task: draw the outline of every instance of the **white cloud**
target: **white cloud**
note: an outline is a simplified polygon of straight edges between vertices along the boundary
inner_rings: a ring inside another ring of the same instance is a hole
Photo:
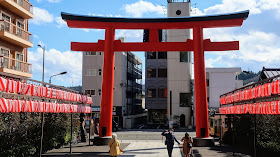
[[[60,17],[56,17],[55,20],[56,21],[58,25],[57,24],[57,28],[62,28],[63,26],[67,26],[67,23]]]
[[[233,0],[235,1],[229,0],[223,0],[222,3],[223,4],[218,4],[214,6],[208,8],[203,11],[207,14],[225,13],[237,12],[240,11],[247,10],[249,9],[251,14],[257,14],[261,13],[261,11],[257,4],[256,0]]]
[[[263,12],[264,11],[270,10],[274,10],[280,13],[279,8],[280,10],[280,1],[278,0],[233,0],[223,0],[221,4],[218,4],[214,6],[208,8],[203,11],[207,14],[227,13],[246,10],[250,10],[250,14],[259,14]],[[277,14],[274,15],[277,16]]]
[[[125,5],[124,8],[127,14],[132,15],[134,17],[142,17],[144,13],[148,14],[151,13],[164,14],[164,13],[166,10],[166,8],[162,6],[158,5],[155,5],[150,2],[145,1],[141,0],[135,3]]]
[[[35,24],[39,25],[43,23],[49,23],[53,22],[54,19],[52,14],[50,14],[47,10],[36,7],[33,8],[34,18],[30,20],[30,22]]]
[[[61,76],[52,78],[52,82],[55,82],[55,80],[64,79],[59,82],[63,82],[64,85],[68,86],[72,85],[72,81],[81,84],[82,76],[82,52],[69,52],[71,51],[62,52],[55,49],[49,49],[51,50],[46,50],[45,55],[45,79],[50,77],[51,75],[61,73],[59,72],[67,71],[67,73],[65,76]],[[37,48],[36,52],[29,51],[29,61],[32,65],[32,70],[33,74],[40,74],[39,78],[42,72],[42,61],[43,51],[41,48]]]
[[[241,67],[246,69],[249,68],[257,72],[264,66],[271,67],[279,67],[280,57],[280,48],[278,45],[278,41],[280,40],[280,36],[279,36],[274,33],[269,33],[261,31],[251,30],[246,31],[248,32],[242,33],[238,33],[237,29],[229,28],[224,29],[207,29],[205,36],[209,36],[212,41],[232,41],[239,40],[239,50],[237,51],[205,52],[206,60],[206,65],[209,67],[215,67],[219,66],[228,67]]]
[[[280,13],[280,0],[233,0],[222,0],[223,3],[212,6],[201,11],[197,8],[196,10],[192,9],[192,15],[196,16],[195,11],[199,15],[208,15],[225,13],[229,13],[246,10],[250,10],[250,15],[249,17],[241,27],[217,28],[208,29],[204,29],[204,38],[206,39],[210,38],[212,42],[213,41],[239,41],[239,50],[237,51],[206,52],[205,51],[206,65],[208,67],[241,67],[244,69],[248,69],[252,70],[256,72],[262,69],[263,66],[270,67],[275,67],[279,68],[280,56],[280,45],[276,42],[280,40],[280,35],[270,29],[270,27],[275,27],[269,24],[268,24],[265,29],[260,25],[255,25],[256,23],[258,24],[260,19],[250,17],[259,14],[260,17],[263,18],[271,19],[271,11]],[[276,13],[272,16],[280,16]]]
[[[142,42],[143,40],[143,30],[117,30],[116,33],[116,39],[120,37],[124,37],[127,43],[128,42]]]

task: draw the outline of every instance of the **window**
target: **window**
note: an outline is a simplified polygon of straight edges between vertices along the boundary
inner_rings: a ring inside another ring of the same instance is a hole
[[[1,48],[0,56],[10,57],[9,56],[9,49],[3,48]]]
[[[96,76],[96,69],[85,69],[85,76]]]
[[[147,72],[147,78],[152,78],[156,77],[156,69],[148,69]]]
[[[158,59],[167,59],[167,52],[158,52]]]
[[[0,64],[1,62],[0,66],[6,68],[8,68],[9,64],[9,58],[8,58],[10,53],[8,52],[10,52],[9,49],[3,48],[1,48],[0,55]]]
[[[24,30],[24,24],[18,21],[17,20],[17,25],[16,34],[19,36],[23,35],[22,34],[22,30]]]
[[[95,96],[95,90],[85,90],[85,94],[87,94],[91,96]]]
[[[16,53],[16,62],[15,69],[19,71],[23,68],[21,65],[22,64],[24,64],[22,62],[24,58],[23,59],[23,54],[21,53]]]
[[[156,98],[156,89],[147,89],[147,98]]]
[[[156,52],[147,52],[147,59],[156,59]]]
[[[168,89],[164,88],[160,88],[162,89],[158,89],[158,98],[167,98],[166,91]]]
[[[1,30],[5,29],[3,30],[10,32],[10,23],[11,17],[3,13],[2,14],[2,20],[6,21],[8,22],[1,23]]]
[[[180,62],[190,62],[189,56],[189,52],[180,52]]]
[[[6,15],[7,14],[2,13],[2,20],[4,20],[10,22],[10,18],[11,20],[10,16]]]
[[[18,0],[17,2],[21,7],[23,3],[22,4],[22,0]]]
[[[167,69],[158,69],[158,77],[163,78],[167,78]]]
[[[99,69],[99,75],[102,75],[102,71],[103,70]]]
[[[189,98],[190,100],[190,93],[180,93],[180,107],[189,107],[190,105]]]
[[[96,55],[96,52],[86,52],[86,54],[87,56],[92,55]]]

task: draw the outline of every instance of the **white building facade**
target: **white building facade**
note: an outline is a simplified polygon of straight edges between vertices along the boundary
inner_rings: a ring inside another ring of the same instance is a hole
[[[237,75],[242,72],[240,67],[234,67],[232,68],[206,68],[206,73],[207,91],[208,109],[213,109],[217,111],[219,111],[220,103],[220,95],[224,94],[231,91],[241,87],[243,86],[243,81],[241,80],[237,80],[238,76]]]
[[[138,117],[134,115],[140,114],[143,112],[142,105],[142,63],[141,59],[136,56],[131,52],[116,52],[115,55],[114,78],[113,101],[113,117],[114,121],[118,123],[120,127],[129,128],[133,127],[135,120],[133,119]],[[103,62],[103,52],[83,52],[82,78],[82,92],[91,95],[93,101],[92,105],[93,111],[93,118],[99,120],[101,99]],[[128,122],[130,124],[127,124],[125,118],[130,115]]]

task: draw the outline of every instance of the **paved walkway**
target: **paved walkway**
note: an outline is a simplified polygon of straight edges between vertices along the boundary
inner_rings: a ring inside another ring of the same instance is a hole
[[[140,142],[134,142],[129,144],[123,151],[124,151],[122,155],[119,157],[148,157],[146,156],[153,157],[168,157],[168,154],[166,146],[163,142],[159,141],[151,141],[147,142],[143,141],[144,142],[138,141]],[[181,157],[181,153],[178,144],[175,144],[174,147],[172,154],[173,157]]]
[[[139,141],[137,142],[128,140],[121,143],[121,148],[125,152],[119,157],[168,157],[168,155],[166,147],[162,141],[155,140],[151,141]],[[70,157],[68,156],[75,157],[83,156],[90,157],[108,157],[109,155],[108,150],[109,152],[109,146],[88,146],[88,143],[80,143],[72,146],[72,154],[68,153],[70,152],[69,146],[62,148],[58,149],[54,149],[42,155],[42,156],[49,157],[61,156],[62,157]],[[193,147],[193,153],[194,157],[228,157],[232,156],[232,148],[227,146],[219,147],[218,145],[213,147]],[[179,148],[179,146],[175,143],[172,155],[174,157],[182,157],[180,150],[181,148],[181,144]],[[249,155],[244,155],[236,152],[235,157],[249,157]]]

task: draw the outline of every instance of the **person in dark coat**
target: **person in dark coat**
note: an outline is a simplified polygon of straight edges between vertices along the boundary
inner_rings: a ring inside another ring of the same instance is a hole
[[[164,133],[163,131],[161,135],[166,137],[165,144],[166,146],[167,144],[167,149],[169,157],[172,157],[172,153],[174,144],[174,139],[179,145],[180,143],[176,138],[173,132],[173,129],[168,129],[170,130],[165,130]]]

